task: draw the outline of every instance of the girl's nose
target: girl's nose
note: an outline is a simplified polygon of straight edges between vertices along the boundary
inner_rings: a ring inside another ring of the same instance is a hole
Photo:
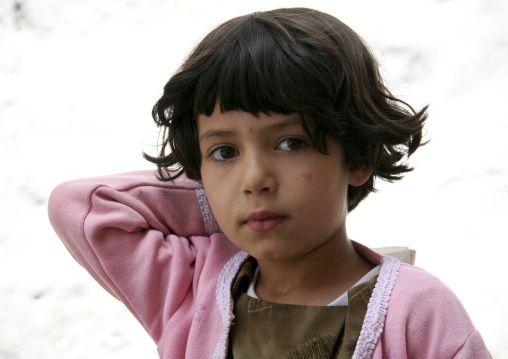
[[[246,194],[257,194],[274,192],[277,188],[277,183],[275,174],[276,170],[275,166],[268,158],[261,155],[252,155],[244,162],[241,175],[242,177],[242,192]]]

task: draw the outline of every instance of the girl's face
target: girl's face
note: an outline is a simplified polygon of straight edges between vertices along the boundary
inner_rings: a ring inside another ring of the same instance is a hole
[[[345,167],[342,149],[332,141],[328,141],[329,155],[322,154],[313,148],[302,127],[299,115],[261,114],[257,117],[243,111],[233,111],[222,113],[216,108],[211,116],[200,115],[198,119],[199,139],[202,161],[201,170],[202,182],[214,214],[225,235],[236,245],[260,261],[290,261],[303,258],[311,252],[327,247],[322,244],[332,241],[346,241],[347,189],[349,184],[356,185],[363,183],[363,172],[350,171]]]

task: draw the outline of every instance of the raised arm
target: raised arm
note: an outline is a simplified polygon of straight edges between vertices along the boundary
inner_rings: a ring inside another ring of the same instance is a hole
[[[110,293],[124,303],[156,341],[160,338],[165,320],[173,315],[188,296],[192,294],[195,277],[204,264],[195,261],[204,261],[210,246],[210,234],[218,230],[203,193],[196,182],[184,179],[166,183],[157,180],[153,171],[146,171],[67,182],[58,186],[51,195],[49,203],[49,215],[51,223],[58,235],[74,258]]]

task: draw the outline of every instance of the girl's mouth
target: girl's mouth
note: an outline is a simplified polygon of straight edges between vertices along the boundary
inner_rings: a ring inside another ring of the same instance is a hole
[[[256,211],[251,214],[244,223],[246,224],[248,228],[255,232],[265,232],[270,231],[276,228],[281,224],[287,220],[288,216],[268,211],[261,210],[263,211]]]

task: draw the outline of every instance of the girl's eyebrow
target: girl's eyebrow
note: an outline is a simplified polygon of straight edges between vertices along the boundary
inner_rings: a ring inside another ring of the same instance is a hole
[[[267,128],[269,129],[280,128],[284,128],[290,126],[296,125],[300,125],[302,124],[301,119],[297,118],[285,118],[285,119],[276,123],[268,125]]]
[[[234,131],[228,130],[211,130],[204,132],[199,138],[199,140],[200,142],[206,138],[217,137],[222,137],[230,135],[234,133]]]
[[[270,131],[276,129],[282,129],[291,126],[297,125],[301,125],[301,120],[298,118],[286,118],[282,120],[275,123],[270,124],[261,129],[264,131]],[[232,134],[236,131],[230,130],[211,129],[203,133],[199,138],[200,142],[205,139],[213,137],[224,137]]]

